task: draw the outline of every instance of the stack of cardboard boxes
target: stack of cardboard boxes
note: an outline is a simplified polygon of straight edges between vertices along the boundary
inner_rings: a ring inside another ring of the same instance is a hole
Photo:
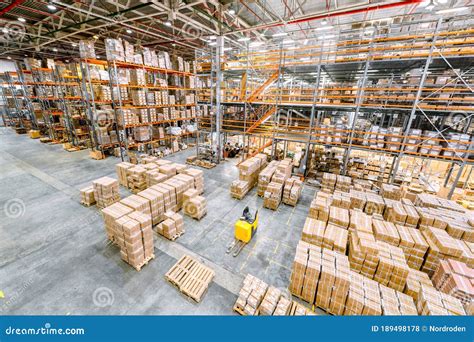
[[[283,190],[283,184],[271,181],[273,182],[269,183],[265,191],[264,196],[263,206],[269,209],[276,210],[281,202]]]
[[[150,209],[149,210],[151,214],[152,224],[155,225],[162,221],[164,218],[164,211],[165,213],[164,204],[164,194],[153,189],[149,188],[138,193],[137,195],[147,200]]]
[[[120,203],[115,203],[101,210],[104,220],[106,233],[109,240],[115,243],[115,237],[117,228],[116,225],[116,221],[120,218],[128,214],[133,212],[133,209]]]
[[[425,273],[421,271],[410,268],[406,282],[405,288],[403,292],[412,297],[416,302],[418,299],[418,295],[422,285],[433,287],[433,284],[429,276]]]
[[[170,240],[174,240],[178,237],[184,233],[184,223],[183,219],[181,215],[172,211],[167,211],[164,215],[165,220],[159,224],[158,223],[157,229],[157,233],[165,237]]]
[[[432,278],[434,286],[440,291],[459,299],[464,305],[468,305],[472,303],[474,299],[474,270],[464,263],[454,260],[449,259],[447,260],[441,260],[438,267],[434,273]]]
[[[337,179],[337,175],[330,173],[323,173],[322,183],[321,190],[328,193],[332,193],[334,192]]]
[[[150,215],[143,214],[137,211],[135,211],[116,220],[116,228],[115,241],[120,248],[121,258],[132,266],[138,270],[150,260],[154,258],[154,248],[152,224]]]
[[[118,181],[112,178],[108,177],[103,177],[93,181],[94,197],[96,201],[99,208],[104,208],[120,200],[119,189],[119,185]]]
[[[239,166],[239,179],[232,182],[231,187],[231,194],[234,198],[241,199],[254,187],[257,182],[260,171],[264,169],[267,164],[267,156],[264,154],[258,154],[254,157],[250,158],[243,162]]]
[[[302,192],[303,182],[297,177],[291,177],[286,180],[285,183],[283,191],[283,203],[288,204],[286,205],[296,206],[297,203],[300,197]],[[260,176],[259,178],[259,187],[260,185]]]
[[[454,297],[447,294],[441,292],[432,287],[422,284],[418,295],[418,299],[416,303],[418,312],[421,315],[464,315],[466,314],[462,304],[460,300]]]
[[[130,190],[135,194],[146,189],[147,185],[146,180],[146,171],[147,171],[144,167],[140,166],[134,166],[134,167],[127,169],[127,183]]]
[[[122,162],[115,165],[116,170],[118,179],[120,185],[127,187],[128,187],[127,172],[130,168],[134,167],[135,165],[128,162]]]
[[[258,309],[266,293],[268,288],[268,284],[257,278],[249,274],[248,274],[244,280],[241,290],[239,292],[238,298],[233,309],[244,315],[249,315],[253,316],[258,314]]]
[[[198,192],[199,195],[203,194],[204,190],[204,180],[203,171],[201,170],[196,169],[192,168],[188,168],[183,171],[183,173],[192,177],[193,177],[194,181],[194,187]]]
[[[85,205],[86,206],[90,206],[96,203],[95,197],[94,194],[94,190],[93,186],[89,186],[80,190],[81,198],[81,204]]]
[[[188,190],[188,194],[189,196],[189,191],[195,191],[196,195],[188,198],[184,201],[184,207],[183,205],[184,214],[196,219],[199,220],[207,213],[207,202],[205,198],[201,196],[197,196],[197,190],[193,189],[192,190]]]
[[[302,240],[317,246],[323,247],[327,249],[336,251],[342,254],[346,253],[348,238],[348,230],[339,227],[331,224],[327,225],[325,222],[313,219],[308,217],[305,222],[302,234]]]
[[[129,207],[136,211],[140,212],[143,214],[151,216],[151,209],[149,200],[144,197],[137,195],[131,195],[121,200],[120,203]]]
[[[269,163],[260,173],[258,177],[257,195],[259,196],[263,196],[266,189],[268,185],[271,181],[273,174],[274,174],[279,163],[278,161],[274,160]]]

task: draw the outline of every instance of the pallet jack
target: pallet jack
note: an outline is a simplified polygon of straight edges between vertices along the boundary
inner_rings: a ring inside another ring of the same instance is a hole
[[[242,216],[236,221],[234,229],[234,241],[229,245],[227,247],[226,254],[233,252],[233,257],[236,257],[241,251],[247,243],[249,243],[256,233],[258,225],[258,209],[253,218],[248,207],[248,206],[244,210]]]

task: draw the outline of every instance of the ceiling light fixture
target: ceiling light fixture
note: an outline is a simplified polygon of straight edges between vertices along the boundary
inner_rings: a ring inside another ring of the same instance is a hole
[[[13,59],[9,56],[6,58],[9,60]]]
[[[48,9],[52,11],[58,10],[57,9],[57,8],[53,3],[49,3],[47,6]]]
[[[170,27],[172,24],[170,20],[168,20],[164,22],[164,25]]]
[[[253,42],[248,45],[251,47],[255,47],[259,46],[263,44],[263,42],[257,41],[258,42]]]
[[[251,39],[248,37],[241,37],[243,38],[239,38],[238,41],[241,42],[249,41]]]
[[[93,38],[97,40],[99,37],[97,35],[93,35]]]
[[[286,39],[288,40],[283,40],[282,44],[290,44],[294,42],[294,40],[290,39]]]
[[[132,32],[132,30],[128,29],[125,31],[129,34],[133,33]]]
[[[55,52],[57,52],[59,50],[56,48],[51,49]]]
[[[436,13],[439,14],[446,14],[461,11],[467,10],[469,8],[467,7],[460,7],[456,8],[451,8],[437,11]]]
[[[333,26],[325,26],[323,27],[316,28],[313,30],[317,31],[330,30],[334,28]]]
[[[278,32],[280,33],[276,33],[271,36],[275,37],[279,37],[288,35],[288,33],[284,32]]]
[[[236,12],[235,11],[233,8],[230,8],[228,12],[230,15],[235,15]]]
[[[322,25],[327,25],[328,22],[326,18],[324,18],[321,22]]]
[[[217,37],[214,35],[210,35],[212,36],[209,36],[210,41],[211,40],[215,40]]]
[[[303,45],[307,45],[309,41],[310,40],[306,39],[303,41]]]
[[[21,17],[18,17],[18,21],[23,22],[23,23],[27,21],[23,18]]]
[[[211,46],[213,46],[217,45],[217,42],[209,42],[210,47]]]
[[[70,44],[74,47],[76,47],[78,45],[75,43]]]

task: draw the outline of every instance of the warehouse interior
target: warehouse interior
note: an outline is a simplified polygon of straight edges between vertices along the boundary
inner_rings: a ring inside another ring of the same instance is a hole
[[[0,124],[0,313],[18,315],[100,315],[472,315],[474,292],[474,33],[473,4],[467,0],[374,0],[136,1],[11,1],[0,2]]]

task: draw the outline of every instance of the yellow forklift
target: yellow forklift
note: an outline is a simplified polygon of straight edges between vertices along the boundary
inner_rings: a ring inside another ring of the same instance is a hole
[[[234,257],[238,255],[246,244],[249,243],[256,233],[258,225],[258,209],[253,218],[248,207],[248,205],[244,210],[242,215],[235,224],[234,231],[234,241],[229,245],[228,245],[226,253],[228,254],[232,252]]]

